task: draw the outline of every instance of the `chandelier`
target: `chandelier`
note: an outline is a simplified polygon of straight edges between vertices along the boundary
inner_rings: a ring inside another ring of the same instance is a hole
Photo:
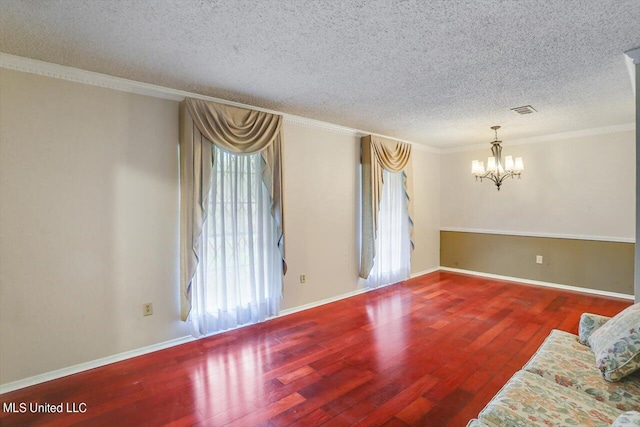
[[[520,180],[521,173],[524,169],[522,157],[516,157],[514,162],[513,156],[506,156],[503,163],[501,154],[502,150],[501,143],[503,141],[498,140],[497,131],[501,126],[491,126],[495,133],[495,140],[491,142],[491,147],[492,157],[488,158],[486,171],[484,166],[484,162],[475,160],[472,163],[472,173],[474,174],[476,181],[481,181],[485,178],[489,179],[494,182],[499,192],[502,182],[507,178],[517,176]]]

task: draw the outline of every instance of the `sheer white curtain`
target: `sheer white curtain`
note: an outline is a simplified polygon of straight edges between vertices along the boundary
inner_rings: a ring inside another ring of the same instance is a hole
[[[203,242],[199,256],[199,263],[194,280],[191,319],[195,335],[204,335],[250,323],[258,322],[278,313],[282,287],[282,259],[277,245],[278,233],[276,223],[271,213],[271,202],[269,193],[261,178],[262,158],[260,152],[249,155],[236,155],[227,153],[215,147],[211,192],[206,205],[208,214],[203,228]]]
[[[402,171],[394,173],[384,170],[382,192],[378,217],[378,228],[375,241],[375,255],[373,267],[366,282],[367,287],[374,288],[399,282],[408,278],[410,274],[410,251],[411,247],[409,225],[409,217],[407,209],[407,196],[404,189],[403,182],[405,178]]]

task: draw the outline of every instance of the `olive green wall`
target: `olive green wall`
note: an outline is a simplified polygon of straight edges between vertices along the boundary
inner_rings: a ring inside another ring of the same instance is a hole
[[[634,243],[627,243],[559,238],[551,238],[465,232],[440,231],[440,266],[573,286],[619,293],[629,295],[634,295]],[[536,255],[543,255],[543,264],[536,264]]]

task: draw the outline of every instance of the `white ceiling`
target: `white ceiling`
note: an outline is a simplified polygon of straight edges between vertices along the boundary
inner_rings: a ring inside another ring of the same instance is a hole
[[[163,0],[0,0],[0,51],[8,53],[267,108],[444,148],[488,142],[493,137],[490,125],[501,124],[501,140],[518,139],[629,123],[635,121],[634,98],[623,52],[640,46],[640,0],[443,0],[439,1],[295,0],[214,1]],[[509,108],[532,104],[540,113],[520,117]]]

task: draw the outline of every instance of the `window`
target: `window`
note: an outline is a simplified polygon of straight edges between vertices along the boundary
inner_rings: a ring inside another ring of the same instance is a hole
[[[207,204],[208,216],[203,227],[203,258],[198,266],[192,316],[192,323],[201,335],[236,327],[243,324],[258,322],[278,313],[282,286],[282,260],[277,244],[278,235],[276,223],[271,213],[271,198],[261,178],[262,154],[238,155],[227,153],[215,147],[211,190]]]
[[[403,171],[394,173],[384,170],[382,192],[378,217],[378,228],[376,233],[374,265],[366,282],[367,287],[373,288],[392,284],[407,279],[410,274],[410,255],[411,245],[410,241],[409,218],[407,207],[407,197],[404,185],[405,176]]]

